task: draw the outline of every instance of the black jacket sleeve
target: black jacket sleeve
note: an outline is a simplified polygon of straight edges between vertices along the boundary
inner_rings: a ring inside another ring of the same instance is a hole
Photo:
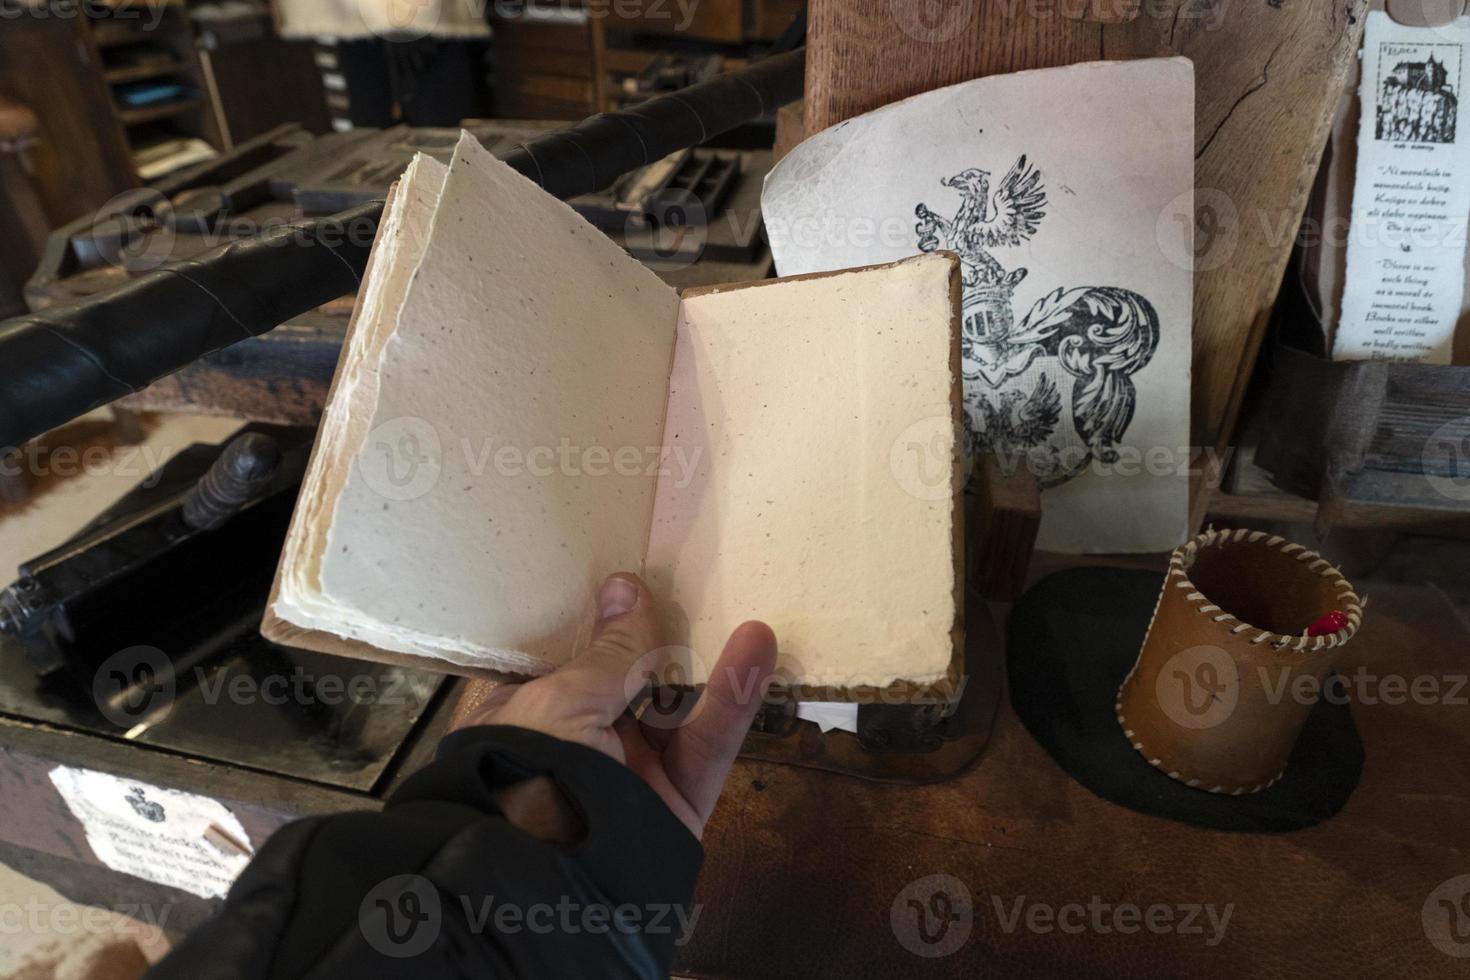
[[[217,977],[269,978],[506,977],[667,977],[676,944],[687,938],[698,916],[690,901],[703,853],[698,841],[639,776],[597,751],[520,728],[490,726],[457,731],[444,740],[433,763],[407,780],[379,813],[350,813],[306,819],[283,827],[269,839],[232,888],[219,915],[196,930],[149,974],[155,980],[210,980]],[[495,790],[539,774],[549,775],[580,818],[586,831],[578,842],[561,846],[534,838],[505,820],[494,799]]]

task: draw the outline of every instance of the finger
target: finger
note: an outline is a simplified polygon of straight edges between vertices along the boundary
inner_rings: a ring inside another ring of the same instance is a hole
[[[636,771],[641,771],[650,763],[656,761],[657,753],[644,737],[637,720],[625,710],[613,723],[612,727],[623,744],[625,756],[625,764]]]
[[[644,736],[648,743],[661,751],[665,749],[679,729],[689,722],[701,707],[700,692],[692,688],[656,686],[650,692],[650,699],[641,709],[638,716]]]
[[[452,712],[447,731],[451,732],[462,728],[489,723],[493,711],[503,705],[521,685],[474,678],[466,684]]]
[[[704,821],[693,809],[683,795],[672,783],[663,767],[660,752],[648,742],[638,721],[630,714],[625,712],[614,722],[613,728],[622,742],[625,764],[646,782],[696,838],[701,838]]]
[[[628,707],[630,698],[644,687],[643,677],[633,677],[641,659],[662,646],[661,626],[652,594],[639,577],[631,573],[620,572],[604,580],[597,598],[598,612],[592,640],[587,648],[557,673],[561,683],[570,685],[586,703],[595,704],[606,717],[605,724],[609,724]]]
[[[673,782],[702,820],[707,820],[764,695],[777,660],[777,643],[773,631],[764,623],[753,621],[742,624],[732,633],[687,724],[676,731],[664,751],[664,767]]]

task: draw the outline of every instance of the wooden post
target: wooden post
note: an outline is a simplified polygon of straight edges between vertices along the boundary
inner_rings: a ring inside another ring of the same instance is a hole
[[[966,563],[968,584],[985,598],[1009,601],[1018,598],[1025,589],[1027,574],[1041,517],[1040,489],[1035,476],[1016,460],[1007,468],[994,454],[984,454],[976,463],[971,486],[971,511],[967,516],[969,542]]]

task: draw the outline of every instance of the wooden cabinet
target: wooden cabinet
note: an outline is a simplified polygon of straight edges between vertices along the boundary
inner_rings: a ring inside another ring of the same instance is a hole
[[[7,18],[0,34],[0,93],[32,109],[39,119],[38,143],[30,149],[36,187],[52,227],[62,225],[96,209],[118,193],[141,184],[133,154],[152,140],[171,135],[195,136],[219,150],[222,146],[208,86],[201,71],[187,14],[181,3],[134,4],[113,9],[102,3],[68,7],[64,1],[32,16]]]
[[[608,31],[623,31],[738,44],[745,40],[745,4],[740,0],[717,0],[684,6],[669,0],[649,0],[643,4],[613,3],[607,6],[606,27]]]
[[[498,18],[492,21],[494,34],[496,115],[503,117],[579,120],[592,113],[619,107],[614,95],[620,79],[646,69],[660,51],[714,52],[726,58],[726,68],[740,64],[745,55],[780,36],[801,8],[801,0],[706,0],[685,4],[674,0],[599,0],[557,5],[555,15],[542,14],[535,17]]]
[[[594,111],[597,103],[595,80],[594,33],[592,19],[569,16],[558,20],[536,21],[500,19],[493,22],[495,63],[494,99],[496,115],[509,118],[580,120]]]
[[[7,18],[0,32],[0,94],[32,109],[38,120],[37,142],[27,152],[34,169],[33,180],[52,227],[83,216],[135,183],[128,145],[113,112],[110,93],[86,24],[79,15]]]
[[[320,71],[314,59],[314,42],[281,39],[268,15],[239,17],[222,24],[206,21],[197,22],[201,62],[211,80],[227,148],[238,145],[287,123],[298,123],[311,133],[325,133],[332,128]]]
[[[105,103],[110,108],[130,155],[129,170],[139,184],[149,172],[138,173],[137,154],[154,144],[181,137],[198,139],[217,150],[226,148],[218,123],[212,88],[198,58],[192,24],[183,3],[156,0],[144,4],[93,5],[92,15],[81,21],[90,28],[91,39],[108,93]]]

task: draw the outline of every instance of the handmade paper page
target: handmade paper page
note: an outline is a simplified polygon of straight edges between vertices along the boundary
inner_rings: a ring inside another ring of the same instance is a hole
[[[864,265],[935,249],[958,251],[964,267],[963,364],[968,451],[1000,454],[1003,464],[1031,470],[1044,490],[1038,548],[1076,552],[1161,551],[1181,543],[1187,533],[1193,225],[1193,69],[1185,58],[1085,64],[989,77],[918,95],[836,125],[798,145],[767,177],[762,207],[779,273],[787,275]]]
[[[362,368],[376,375],[376,402],[335,498],[320,556],[319,605],[312,623],[302,623],[277,606],[279,616],[389,650],[516,672],[543,673],[569,658],[590,629],[592,591],[609,572],[639,566],[649,531],[678,301],[674,292],[565,205],[498,161],[466,134],[455,150],[423,252],[378,363]]]
[[[733,628],[748,619],[762,619],[776,631],[786,679],[817,687],[885,686],[899,680],[927,683],[943,678],[950,664],[956,620],[955,536],[957,475],[954,347],[955,259],[939,254],[881,268],[688,295],[682,304],[669,395],[666,440],[675,463],[660,479],[645,570],[667,613],[669,658],[686,670],[683,680],[703,682]]]
[[[298,627],[341,631],[352,614],[321,596],[321,558],[334,505],[354,455],[366,440],[378,394],[379,364],[386,341],[396,327],[405,293],[423,257],[448,168],[434,158],[416,154],[390,195],[325,410],[282,554],[276,597],[271,612]]]

